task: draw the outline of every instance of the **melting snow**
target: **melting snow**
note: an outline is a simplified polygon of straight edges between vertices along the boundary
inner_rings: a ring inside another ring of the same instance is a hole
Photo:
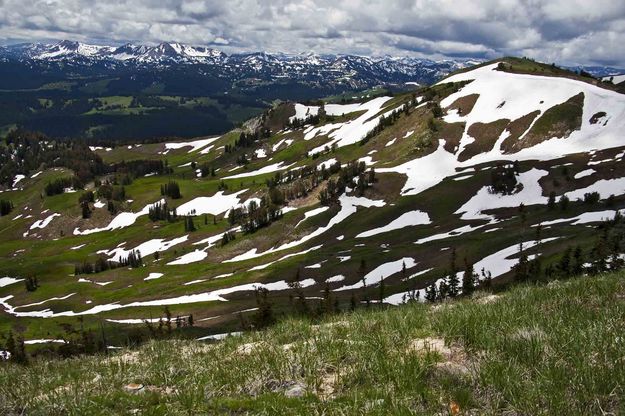
[[[4,287],[10,285],[23,281],[25,279],[19,279],[11,277],[3,277],[1,278],[0,279],[0,287]]]
[[[222,179],[232,179],[255,176],[263,174],[270,173],[287,169],[295,164],[293,163],[286,166],[283,161],[265,166],[255,171],[247,172],[235,175],[225,177]]]
[[[595,173],[596,171],[592,169],[586,169],[574,175],[575,180],[576,179],[579,179],[584,177],[589,176]]]
[[[81,231],[77,228],[75,228],[73,234],[76,235],[86,235],[103,231],[107,231],[127,227],[135,223],[135,222],[140,216],[147,215],[150,208],[158,204],[164,203],[165,202],[164,198],[159,201],[152,204],[146,205],[142,210],[136,213],[130,212],[123,212],[117,215],[109,224],[109,225],[103,228],[98,228]]]
[[[361,104],[333,105],[326,105],[325,110],[328,115],[338,115],[350,113],[358,111],[365,111],[365,113],[353,120],[342,123],[332,123],[310,129],[305,134],[304,140],[309,140],[319,135],[328,135],[330,141],[308,152],[311,154],[317,153],[335,144],[339,147],[350,145],[358,142],[379,124],[379,117],[374,117],[381,111],[383,107],[391,98],[389,97],[379,97]],[[392,110],[383,114],[388,115]]]
[[[111,261],[119,262],[121,258],[126,258],[133,251],[138,251],[144,259],[148,255],[158,252],[165,251],[174,246],[187,241],[188,235],[187,235],[167,241],[164,239],[153,239],[143,243],[132,249],[126,249],[119,247],[108,251],[104,250],[98,251],[98,253],[103,253],[110,257]]]
[[[548,221],[542,222],[541,225],[546,226],[567,222],[571,222],[571,225],[577,225],[591,223],[596,222],[600,222],[613,219],[616,214],[616,210],[606,210],[604,211],[590,212],[586,212],[579,215],[575,217],[568,218],[564,218]],[[625,214],[625,210],[620,210],[620,214]]]
[[[422,225],[432,223],[427,213],[418,210],[403,213],[402,215],[385,226],[377,228],[361,233],[356,236],[358,238],[368,237],[410,226]]]
[[[237,205],[240,203],[239,196],[248,190],[242,190],[225,196],[224,191],[218,191],[215,195],[208,197],[198,197],[177,207],[177,215],[191,215],[192,211],[196,215],[210,214],[217,215],[229,211],[232,207]]]
[[[297,227],[303,222],[307,220],[307,219],[322,213],[329,209],[329,207],[325,206],[321,206],[323,207],[316,208],[308,211],[304,213],[304,219],[303,219],[297,223],[295,227]]]
[[[46,227],[55,217],[60,217],[61,215],[57,213],[54,213],[42,220],[37,221],[31,225],[30,230],[32,230],[36,228],[42,229]]]
[[[413,258],[405,257],[395,261],[384,263],[365,275],[363,279],[354,284],[340,287],[335,291],[340,291],[358,289],[367,286],[371,286],[379,283],[384,279],[394,274],[402,271],[404,263],[407,269],[413,267],[417,264]]]
[[[17,174],[14,179],[12,187],[15,188],[18,183],[22,180],[25,179],[25,175],[19,174]]]
[[[188,153],[191,153],[205,147],[221,137],[214,137],[212,138],[202,139],[188,142],[184,142],[166,143],[164,147],[168,150],[173,149],[178,149],[186,147],[191,147]],[[206,152],[201,152],[204,153]]]
[[[357,207],[381,207],[385,205],[385,202],[381,200],[372,200],[362,197],[348,196],[344,195],[339,198],[341,207],[340,211],[332,218],[326,226],[319,228],[298,240],[286,243],[276,248],[271,249],[261,253],[258,253],[256,248],[223,262],[234,262],[252,259],[271,253],[292,248],[302,244],[324,233],[353,214],[357,213]]]
[[[489,187],[482,187],[477,194],[456,211],[457,214],[462,213],[462,220],[479,219],[489,219],[492,217],[480,213],[484,210],[500,208],[517,207],[522,203],[526,205],[547,203],[547,197],[542,197],[542,189],[537,181],[549,173],[545,171],[534,168],[526,172],[519,174],[518,181],[524,186],[521,191],[511,195],[503,195],[490,192]]]
[[[606,198],[613,194],[618,195],[625,193],[625,176],[620,178],[610,179],[601,179],[587,187],[568,192],[565,194],[572,200],[579,199],[583,199],[586,193],[597,192],[599,193],[602,199]]]
[[[145,281],[157,279],[163,276],[163,273],[151,273],[145,278],[144,279]]]

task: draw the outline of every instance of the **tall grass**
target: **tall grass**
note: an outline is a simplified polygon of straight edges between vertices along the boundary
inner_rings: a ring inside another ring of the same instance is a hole
[[[489,304],[471,298],[436,306],[416,304],[387,309],[373,308],[331,318],[319,326],[300,319],[288,319],[267,330],[210,344],[183,340],[153,341],[136,350],[124,350],[112,354],[48,361],[39,358],[27,366],[4,363],[0,371],[0,414],[9,414],[277,414],[443,414],[461,412],[480,414],[578,414],[625,413],[622,396],[625,377],[625,280],[624,274],[578,279],[542,287],[517,287]],[[440,336],[454,352],[454,367],[440,365],[451,359],[443,354],[410,349],[413,340]],[[124,389],[132,382],[145,385],[139,392]]]

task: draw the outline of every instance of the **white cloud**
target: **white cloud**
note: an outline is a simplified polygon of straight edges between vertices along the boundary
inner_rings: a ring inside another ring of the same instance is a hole
[[[277,0],[270,2],[255,0],[133,0],[109,2],[96,2],[89,0],[0,0],[0,39],[5,42],[56,39],[131,41],[154,43],[173,40],[200,45],[217,45],[229,52],[256,50],[295,52],[383,54],[429,56],[458,55],[490,57],[494,55],[511,54],[530,55],[535,58],[566,63],[602,62],[625,65],[625,48],[621,48],[625,34],[625,2],[610,0],[464,0],[400,0],[390,1],[344,0]]]

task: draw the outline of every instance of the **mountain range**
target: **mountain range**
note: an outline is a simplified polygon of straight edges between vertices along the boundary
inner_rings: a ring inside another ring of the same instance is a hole
[[[0,47],[0,136],[17,127],[40,131],[55,137],[78,138],[102,144],[112,141],[141,141],[174,136],[189,137],[223,133],[259,114],[276,100],[287,101],[317,100],[322,97],[343,101],[415,89],[419,85],[431,85],[449,73],[480,63],[476,60],[452,59],[438,61],[409,57],[368,57],[352,55],[283,54],[266,52],[229,54],[214,49],[171,42],[152,46],[128,44],[117,46],[102,46],[65,40],[51,44],[33,43]],[[584,70],[594,76],[607,76],[625,72],[615,68],[593,67]]]
[[[221,75],[229,74],[241,78],[252,76],[277,80],[284,77],[309,80],[317,78],[329,83],[336,82],[345,82],[356,88],[367,87],[383,83],[417,82],[429,84],[452,71],[480,62],[465,59],[436,61],[406,57],[398,58],[390,56],[375,58],[352,55],[323,55],[311,54],[291,55],[279,53],[274,54],[265,52],[234,54],[228,55],[218,50],[205,47],[192,46],[174,42],[164,42],[154,46],[129,44],[118,46],[103,46],[87,44],[66,40],[57,43],[47,44],[36,43],[7,46],[0,49],[0,59],[28,62],[34,65],[43,63],[75,66],[100,66],[104,68],[134,67],[151,67],[164,68],[178,65],[215,66]]]

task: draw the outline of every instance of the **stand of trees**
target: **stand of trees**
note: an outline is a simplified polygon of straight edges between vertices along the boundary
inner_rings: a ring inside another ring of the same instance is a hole
[[[262,128],[251,133],[249,132],[241,132],[239,136],[232,145],[227,143],[224,148],[225,153],[233,153],[238,148],[247,148],[251,147],[254,143],[263,138],[269,138],[271,135],[271,131],[267,128]]]
[[[80,183],[85,183],[100,175],[107,173],[109,169],[98,155],[91,151],[83,141],[64,141],[52,139],[41,133],[18,129],[8,133],[5,140],[6,146],[0,146],[0,185],[11,186],[14,176],[19,173],[27,175],[32,171],[43,168],[58,167],[64,167],[73,170]]]
[[[139,251],[132,250],[127,257],[123,257],[117,262],[108,260],[101,256],[92,264],[86,261],[81,264],[76,264],[74,274],[77,275],[93,274],[122,267],[138,268],[143,266],[142,258]]]
[[[51,196],[60,194],[64,193],[66,189],[80,189],[83,187],[83,183],[75,176],[69,177],[59,178],[55,180],[48,182],[45,186],[44,191],[47,196]]]
[[[518,183],[516,176],[519,174],[519,165],[517,160],[511,165],[500,165],[491,170],[491,184],[489,190],[492,193],[496,193],[506,195],[510,195],[517,189]]]
[[[129,162],[123,161],[111,166],[111,171],[114,172],[135,178],[143,176],[147,174],[154,174],[163,175],[172,173],[173,169],[169,167],[167,161],[157,160],[134,160]]]
[[[366,172],[366,164],[363,162],[354,162],[348,162],[346,167],[341,169],[338,177],[336,181],[332,179],[328,180],[326,187],[322,189],[319,195],[319,200],[322,205],[330,205],[336,202],[339,196],[344,193],[347,186],[353,187],[358,195],[362,196],[365,190],[375,182],[375,171],[372,167],[368,174]]]
[[[37,277],[35,277],[29,276],[31,277],[26,277],[24,281],[26,290],[29,292],[33,292],[37,290],[39,287],[39,285]]]
[[[182,198],[179,185],[176,181],[170,180],[167,184],[161,185],[161,189],[160,191],[162,196],[167,196],[173,199],[178,199]]]
[[[4,216],[9,214],[13,209],[14,208],[13,203],[9,200],[0,200],[0,216]]]
[[[263,196],[258,204],[255,200],[251,200],[247,205],[231,209],[229,213],[228,219],[231,225],[239,224],[241,226],[244,233],[252,233],[259,229],[268,225],[274,221],[282,218],[282,212],[278,206],[272,203],[268,196]]]
[[[161,220],[167,220],[168,222],[172,222],[176,221],[178,217],[176,212],[176,208],[170,210],[166,201],[162,203],[157,203],[151,206],[148,211],[148,216],[151,221],[155,222]]]

